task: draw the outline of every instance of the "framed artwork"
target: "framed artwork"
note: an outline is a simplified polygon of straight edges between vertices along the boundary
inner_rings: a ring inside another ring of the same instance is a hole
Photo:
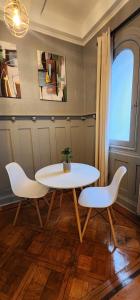
[[[0,97],[9,98],[21,98],[21,93],[19,76],[18,65],[17,54],[16,45],[2,41],[0,41]]]
[[[66,102],[67,100],[67,93],[66,78],[66,74],[65,57],[48,52],[40,51],[38,49],[37,53],[38,67],[38,77],[40,92],[40,98],[41,100],[60,101]]]

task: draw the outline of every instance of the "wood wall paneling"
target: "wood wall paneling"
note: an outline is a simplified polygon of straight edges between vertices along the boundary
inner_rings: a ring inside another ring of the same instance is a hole
[[[56,139],[55,137],[56,147],[56,160],[57,162],[61,162],[63,158],[62,159],[62,155],[61,153],[63,149],[67,146],[66,133],[66,127],[55,127],[55,133]]]
[[[17,133],[18,139],[18,143],[17,147],[19,148],[18,151],[18,156],[17,158],[19,162],[26,171],[28,176],[33,177],[34,175],[35,168],[34,159],[33,146],[32,133],[32,129],[27,127],[20,127],[19,129],[18,127]]]
[[[124,166],[127,168],[127,172],[123,178],[121,182],[120,190],[124,191],[122,192],[127,192],[128,190],[128,185],[129,187],[128,181],[129,167],[128,162],[124,160],[120,160],[116,158],[114,164],[115,162],[114,171],[115,171],[121,166],[123,165]]]
[[[38,145],[39,165],[38,167],[40,168],[45,166],[51,164],[51,151],[50,134],[50,128],[48,127],[40,127],[38,128],[37,129],[37,135]]]
[[[87,120],[86,125],[85,131],[85,135],[86,141],[85,139],[86,145],[86,151],[85,153],[86,155],[85,160],[86,158],[86,163],[93,165],[95,164],[95,120]]]
[[[136,212],[137,203],[138,199],[138,195],[140,180],[140,157],[132,154],[124,153],[120,151],[114,151],[113,153],[112,149],[110,153],[109,165],[110,175],[110,180],[112,179],[113,175],[118,167],[122,165],[126,166],[127,170],[127,173],[122,181],[120,188],[119,194],[120,202],[127,207],[135,212]]]
[[[71,139],[72,153],[72,157],[73,155],[72,160],[75,162],[83,162],[83,156],[84,140],[85,140],[84,137],[85,137],[84,134],[83,126],[80,126],[77,124],[71,126]]]
[[[12,134],[10,129],[6,128],[1,128],[0,131],[0,167],[0,190],[4,191],[8,189],[9,183],[8,177],[6,172],[5,171],[5,165],[10,162],[14,160],[13,148],[12,141]]]
[[[94,160],[94,141],[95,127],[94,120],[88,120],[79,120],[55,120],[54,122],[50,120],[39,120],[35,121],[29,120],[16,120],[15,122],[9,121],[0,121],[0,138],[1,142],[0,153],[0,198],[6,192],[10,193],[10,186],[8,177],[5,169],[5,165],[10,162],[14,161],[18,162],[22,166],[29,177],[34,179],[35,172],[39,169],[47,165],[62,161],[61,151],[67,146],[72,147],[73,156],[71,161],[93,164]]]

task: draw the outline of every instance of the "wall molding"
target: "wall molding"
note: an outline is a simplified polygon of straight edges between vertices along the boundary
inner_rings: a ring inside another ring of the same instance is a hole
[[[85,35],[80,37],[57,30],[44,25],[33,22],[31,22],[31,29],[38,32],[43,33],[50,36],[64,40],[81,46],[85,46],[104,26],[118,13],[129,0],[120,0],[116,2],[102,17]]]
[[[82,46],[84,46],[101,30],[123,7],[129,0],[120,0],[116,2],[102,17],[96,24],[94,24],[92,28],[83,36],[76,36],[59,30],[51,28],[51,27],[31,21],[30,24],[30,29],[37,32],[45,34],[52,37],[56,38],[72,43]],[[0,8],[0,20],[4,21],[3,12]]]
[[[129,0],[120,0],[115,3],[112,6],[105,14],[88,32],[83,38],[82,41],[82,45],[85,46],[99,31],[114,17],[123,7],[123,6],[129,2]]]
[[[83,41],[83,39],[82,38],[65,32],[55,29],[49,27],[42,24],[39,24],[35,22],[31,22],[30,28],[33,32],[34,31],[45,34],[46,35],[59,39],[65,41],[81,46],[84,46]]]
[[[21,120],[21,121],[26,120],[31,120],[35,122],[35,121],[40,120],[49,120],[53,121],[58,120],[65,120],[69,121],[74,120],[81,120],[83,121],[87,119],[96,119],[96,113],[92,113],[94,114],[75,115],[5,115],[7,116],[0,115],[0,121],[13,121],[13,122]]]

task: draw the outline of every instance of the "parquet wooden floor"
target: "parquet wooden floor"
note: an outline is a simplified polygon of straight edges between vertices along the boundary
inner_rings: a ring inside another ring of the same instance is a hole
[[[71,193],[66,193],[60,209],[58,196],[48,225],[46,229],[40,229],[38,223],[35,208],[25,205],[19,216],[16,228],[11,225],[15,212],[15,207],[7,208],[0,212],[0,300],[77,300],[112,299],[104,297],[112,288],[123,281],[125,276],[129,276],[130,270],[139,265],[140,259],[140,222],[128,212],[116,205],[115,208],[115,228],[119,245],[120,247],[114,251],[109,225],[106,213],[102,213],[104,218],[94,212],[89,224],[82,244],[80,244],[75,219],[75,215]],[[44,222],[48,208],[44,202],[40,201],[41,212]],[[83,222],[86,210],[81,207],[80,211]]]

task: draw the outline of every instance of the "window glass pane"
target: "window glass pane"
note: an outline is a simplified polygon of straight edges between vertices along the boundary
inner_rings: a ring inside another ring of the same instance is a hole
[[[131,110],[132,89],[133,77],[134,56],[132,51],[130,49],[126,49],[119,53],[119,54],[114,61],[112,67],[112,82],[111,95],[110,118],[110,139],[112,140],[125,141],[129,141],[130,133]]]

